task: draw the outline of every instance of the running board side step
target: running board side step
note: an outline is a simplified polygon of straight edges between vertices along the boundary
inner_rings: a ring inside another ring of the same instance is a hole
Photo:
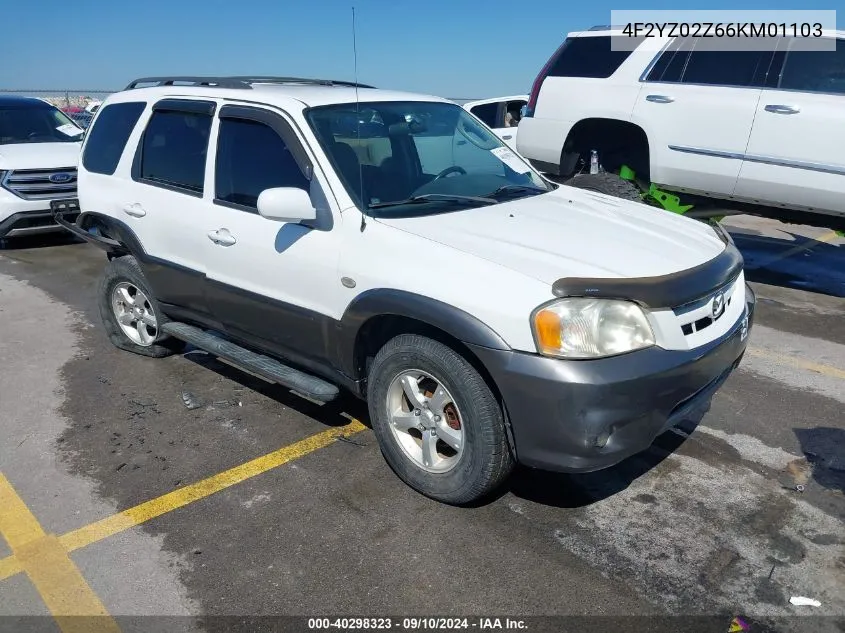
[[[220,337],[189,324],[178,322],[167,322],[161,326],[162,331],[218,357],[225,359],[270,381],[287,387],[309,398],[322,402],[328,402],[339,396],[339,388],[331,383],[283,364],[272,358],[253,352]]]

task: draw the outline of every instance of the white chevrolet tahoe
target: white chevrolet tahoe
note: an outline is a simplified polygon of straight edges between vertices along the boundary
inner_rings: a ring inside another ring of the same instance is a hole
[[[632,41],[620,31],[597,26],[589,31],[570,33],[536,77],[517,140],[517,150],[542,171],[570,184],[632,199],[643,199],[673,211],[702,217],[746,213],[843,229],[845,221],[845,32],[824,33],[830,50],[796,50],[795,38],[782,38],[769,43],[769,50],[728,50],[723,41],[700,38],[642,38]],[[760,42],[745,48],[765,48]],[[597,155],[590,174],[593,151]]]
[[[0,94],[0,246],[4,239],[22,235],[62,230],[53,220],[49,201],[76,195],[77,163],[79,159],[83,130],[56,107],[40,99]]]
[[[109,254],[98,293],[104,329],[117,347],[151,357],[170,355],[185,341],[317,401],[331,401],[343,390],[368,401],[371,424],[386,460],[402,480],[422,493],[448,503],[463,504],[487,495],[504,481],[515,464],[571,472],[602,469],[646,448],[669,427],[700,413],[744,355],[755,299],[745,282],[742,256],[720,227],[615,198],[548,182],[460,105],[442,99],[333,81],[235,78],[146,78],[105,99],[85,139],[79,171],[79,197],[53,203],[56,221]],[[62,216],[77,209],[83,212],[73,224]]]

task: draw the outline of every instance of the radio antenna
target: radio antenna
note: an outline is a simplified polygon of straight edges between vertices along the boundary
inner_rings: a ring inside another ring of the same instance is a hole
[[[358,86],[357,53],[356,22],[355,19],[355,7],[352,5],[352,25],[353,47],[354,78],[355,90],[356,112],[356,132],[357,140],[360,146],[360,116]],[[366,226],[366,202],[364,198],[363,173],[362,166],[359,159],[358,163],[359,171],[359,189],[362,208],[360,231],[363,232]]]

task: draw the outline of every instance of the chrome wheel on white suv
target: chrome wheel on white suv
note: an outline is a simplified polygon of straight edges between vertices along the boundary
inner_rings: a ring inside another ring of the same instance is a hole
[[[122,331],[130,340],[139,345],[147,347],[155,342],[158,332],[156,315],[149,299],[145,293],[129,282],[119,282],[112,291],[112,309],[116,319]]]
[[[403,481],[422,494],[447,503],[466,504],[485,497],[499,487],[513,469],[514,461],[507,440],[503,410],[488,384],[471,363],[455,350],[440,342],[417,334],[401,334],[388,341],[377,353],[371,364],[367,385],[367,399],[373,428],[387,462]]]
[[[183,344],[161,333],[161,326],[167,320],[161,313],[139,265],[134,257],[127,255],[110,260],[107,264],[100,284],[98,300],[101,320],[110,340],[116,347],[142,355],[153,357],[162,357],[170,355]]]
[[[463,432],[460,412],[450,392],[426,371],[415,369],[396,375],[388,389],[386,404],[393,436],[407,457],[424,470],[435,473],[447,472],[457,466],[463,451]]]

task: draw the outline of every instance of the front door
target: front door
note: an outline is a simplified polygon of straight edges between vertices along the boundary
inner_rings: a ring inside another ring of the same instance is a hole
[[[736,196],[774,205],[784,205],[845,215],[845,71],[845,40],[837,39],[833,51],[788,50],[777,87],[764,90],[759,103],[751,135],[736,190]]]
[[[518,126],[521,116],[522,107],[527,104],[527,99],[517,97],[497,100],[488,100],[467,105],[470,112],[482,120],[507,145],[512,149],[516,151],[516,141],[518,130]]]
[[[339,316],[334,313],[332,299],[342,290],[337,274],[339,251],[339,214],[334,214],[324,194],[328,190],[320,181],[319,170],[302,168],[303,146],[287,120],[279,113],[258,107],[224,106],[220,111],[217,124],[213,204],[199,231],[205,238],[209,303],[213,313],[230,335],[245,342],[265,347],[297,362],[323,364],[332,354],[327,348],[327,330]],[[273,187],[298,187],[310,192],[318,217],[311,226],[267,219],[257,213],[257,198],[262,191]]]

